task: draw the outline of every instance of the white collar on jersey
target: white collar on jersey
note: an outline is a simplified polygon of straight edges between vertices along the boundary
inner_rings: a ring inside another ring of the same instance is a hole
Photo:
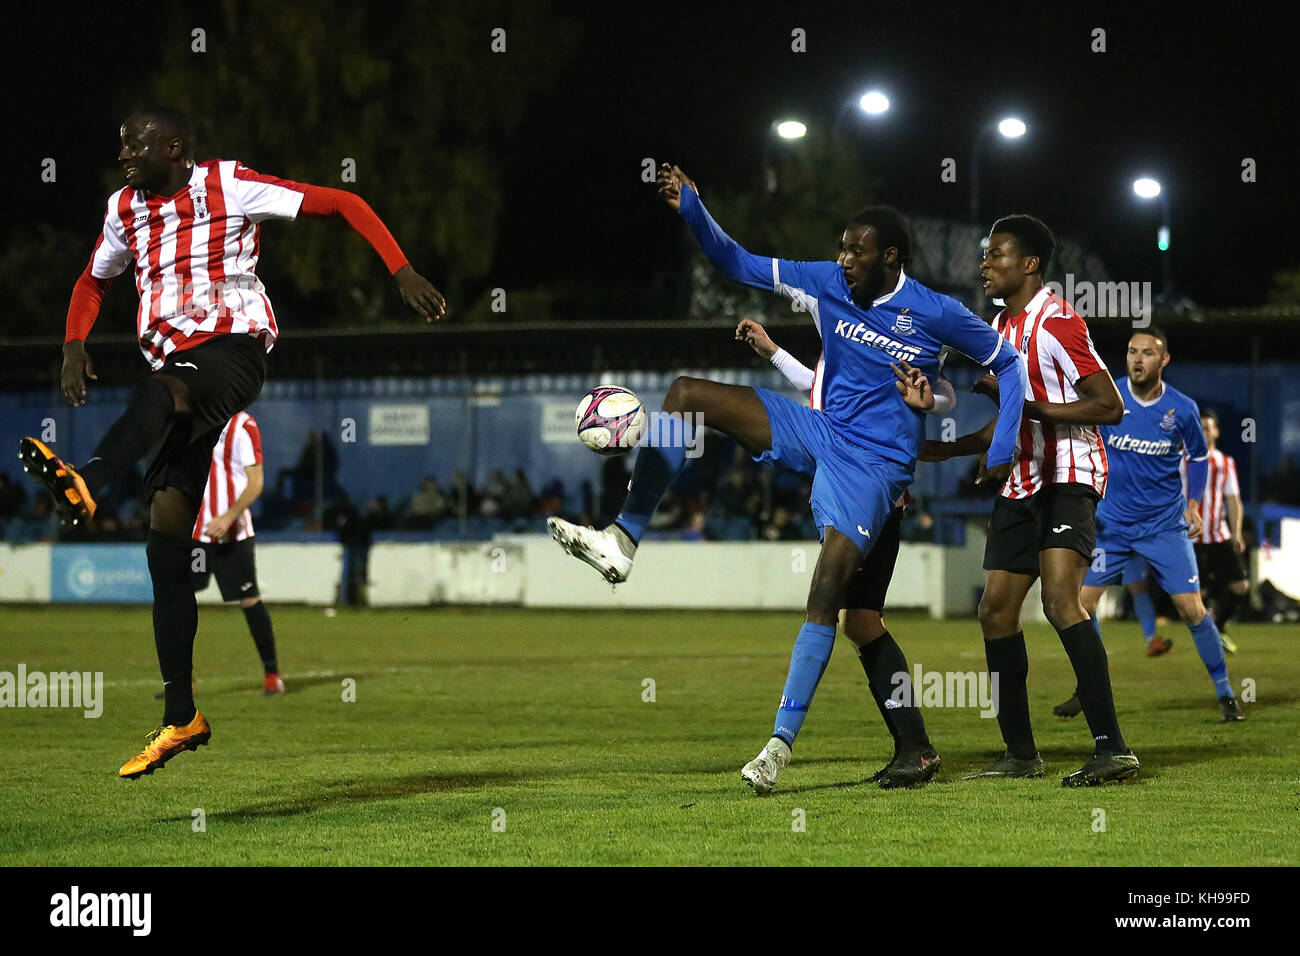
[[[1136,404],[1143,407],[1149,407],[1160,401],[1165,392],[1165,384],[1162,379],[1160,385],[1160,392],[1148,401],[1144,401],[1140,399],[1132,392],[1131,379],[1126,378],[1126,388]]]
[[[873,300],[872,307],[878,306],[888,301],[896,295],[901,289],[907,277],[904,269],[900,267],[900,274],[898,282],[893,290],[889,293],[879,298]]]

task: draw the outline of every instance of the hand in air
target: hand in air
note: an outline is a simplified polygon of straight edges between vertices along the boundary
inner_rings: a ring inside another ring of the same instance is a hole
[[[768,335],[762,325],[751,319],[742,319],[736,329],[735,335],[736,341],[743,341],[750,345],[757,354],[766,359],[770,359],[779,349]]]
[[[425,319],[429,323],[439,320],[446,315],[446,304],[443,296],[430,282],[418,273],[408,264],[394,274],[403,302],[410,308]]]

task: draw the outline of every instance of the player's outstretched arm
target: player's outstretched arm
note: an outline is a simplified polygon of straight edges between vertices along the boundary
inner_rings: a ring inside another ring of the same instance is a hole
[[[428,322],[439,320],[446,315],[446,303],[440,292],[424,277],[414,270],[389,230],[365,200],[352,193],[334,188],[300,184],[303,194],[300,213],[309,216],[342,218],[376,250],[395,279],[403,302]]]
[[[1074,387],[1080,397],[1076,401],[1065,403],[1054,403],[1043,401],[1026,401],[1024,412],[1026,417],[1046,423],[1073,425],[1116,425],[1123,419],[1124,407],[1120,394],[1109,372],[1102,369],[1076,381]]]
[[[1004,339],[990,366],[998,381],[1000,409],[989,445],[986,468],[977,479],[977,483],[1001,484],[1009,474],[1016,453],[1023,410],[1027,374],[1019,354],[1011,344]]]
[[[681,215],[709,261],[724,275],[731,280],[771,292],[775,292],[772,259],[751,254],[724,232],[703,206],[694,183],[677,167],[665,163],[660,168],[658,175],[658,190],[670,207]]]

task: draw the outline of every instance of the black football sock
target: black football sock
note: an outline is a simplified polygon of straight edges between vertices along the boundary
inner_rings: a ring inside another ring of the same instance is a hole
[[[858,647],[859,659],[866,674],[869,690],[880,712],[883,721],[895,743],[895,752],[898,748],[899,734],[891,709],[886,706],[885,702],[888,698],[888,692],[882,693],[882,689],[873,680],[870,660],[871,656],[866,653],[871,644]]]
[[[1023,631],[1008,636],[985,641],[986,659],[990,676],[997,674],[997,719],[1008,753],[1020,759],[1032,759],[1037,752],[1032,731],[1027,694],[1028,661]]]
[[[185,725],[194,719],[195,711],[191,682],[193,648],[197,625],[197,605],[190,575],[191,542],[180,540],[150,529],[146,551],[154,593],[153,616],[156,648],[164,684],[165,699],[164,724]]]
[[[278,668],[272,623],[267,609],[264,603],[260,601],[250,607],[243,608],[244,615],[264,667],[265,674],[278,673]]]
[[[913,686],[909,704],[904,706],[890,699],[893,692],[900,685],[895,679],[896,674],[910,675],[906,658],[890,633],[886,631],[882,636],[863,646],[859,652],[871,692],[896,743],[896,748],[929,747],[930,743],[926,732],[917,697],[920,689]]]
[[[1095,741],[1099,753],[1126,753],[1127,749],[1119,729],[1114,706],[1106,653],[1097,628],[1090,618],[1057,631],[1074,669],[1078,683],[1077,694],[1084,714]]]
[[[1229,589],[1225,589],[1216,601],[1217,607],[1215,617],[1215,622],[1220,632],[1224,631],[1228,623],[1238,610],[1245,599],[1245,595],[1239,595]]]
[[[151,377],[136,388],[123,415],[116,420],[95,449],[91,460],[77,469],[93,495],[103,489],[127,468],[146,456],[154,445],[159,442],[174,411],[174,399],[165,384]]]

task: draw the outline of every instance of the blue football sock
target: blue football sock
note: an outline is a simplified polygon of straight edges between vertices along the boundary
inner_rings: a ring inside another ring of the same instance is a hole
[[[1147,642],[1153,641],[1156,633],[1155,612],[1154,604],[1149,592],[1145,590],[1132,595],[1134,609],[1139,621],[1144,636]]]
[[[685,465],[687,446],[693,444],[695,429],[676,413],[654,412],[647,425],[646,443],[638,449],[628,493],[622,509],[615,521],[638,543],[654,512],[667,489]]]
[[[1198,653],[1206,667],[1213,682],[1217,697],[1231,696],[1235,697],[1229,679],[1227,667],[1219,631],[1211,615],[1207,613],[1203,620],[1195,626],[1189,626]]]
[[[803,723],[819,682],[830,658],[835,640],[835,627],[804,622],[800,630],[792,653],[790,667],[774,725],[773,736],[781,738],[791,747]]]

